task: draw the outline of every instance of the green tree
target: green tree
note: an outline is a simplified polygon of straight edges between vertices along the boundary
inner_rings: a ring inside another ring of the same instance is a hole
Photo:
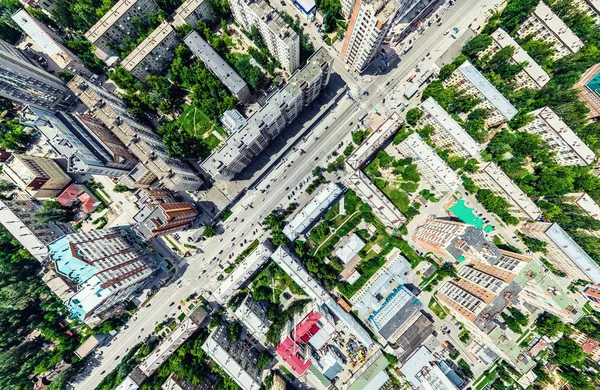
[[[207,238],[213,237],[216,233],[216,229],[213,225],[209,225],[208,227],[207,225],[203,233],[203,236]]]
[[[39,223],[45,224],[51,222],[68,222],[70,219],[70,213],[62,207],[62,206],[58,201],[54,200],[47,200],[33,213],[32,217]]]
[[[413,108],[409,110],[408,110],[406,114],[406,120],[411,126],[415,127],[420,119],[423,115],[423,112],[417,108]]]
[[[481,52],[488,48],[492,42],[492,36],[485,34],[479,34],[472,39],[463,47],[462,52],[465,55],[473,59]]]
[[[117,193],[122,193],[126,192],[130,190],[128,186],[118,183],[114,186],[113,191]]]
[[[552,314],[545,312],[544,314],[540,315],[536,321],[536,325],[539,333],[546,335],[550,337],[555,337],[564,332],[565,325],[560,318]]]
[[[553,362],[557,364],[562,367],[567,366],[575,365],[581,362],[585,359],[586,354],[578,343],[571,339],[567,337],[563,337],[555,343],[553,348],[554,354],[550,359]]]

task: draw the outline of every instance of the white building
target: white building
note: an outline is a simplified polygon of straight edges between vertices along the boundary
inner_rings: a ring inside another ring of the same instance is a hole
[[[591,281],[596,284],[600,283],[600,266],[556,223],[535,222],[524,225],[521,230],[527,235],[541,240],[547,243],[547,252],[545,255],[552,264],[558,269],[564,272],[572,279],[579,279]]]
[[[583,47],[583,43],[572,31],[550,8],[544,1],[540,1],[535,10],[522,22],[520,27],[516,33],[517,37],[522,39],[527,36],[532,35],[537,39],[554,44],[555,51],[554,58],[556,60],[569,54],[578,52]]]
[[[348,172],[361,169],[362,167],[377,150],[386,143],[388,139],[394,135],[402,125],[404,121],[398,113],[393,113],[383,124],[369,134],[367,138],[353,151],[346,161],[346,168]]]
[[[423,177],[431,186],[434,192],[444,194],[455,191],[461,185],[462,181],[459,177],[435,152],[417,133],[413,133],[395,147],[398,153],[405,158],[410,157],[417,166],[419,172]]]
[[[485,78],[468,60],[461,64],[444,83],[447,87],[450,86],[455,88],[460,92],[465,93],[481,100],[475,109],[481,108],[490,111],[484,120],[487,127],[496,127],[512,119],[517,113],[517,109]]]
[[[210,1],[206,0],[185,0],[181,6],[176,9],[173,15],[173,27],[179,27],[183,25],[188,25],[195,29],[198,21],[210,22],[214,19],[214,15],[211,9]]]
[[[345,62],[349,68],[362,74],[367,68],[376,57],[379,52],[384,39],[392,26],[400,8],[400,6],[396,0],[365,0],[355,2],[349,22],[342,48],[341,54]]]
[[[515,64],[526,63],[524,69],[515,76],[515,83],[520,88],[540,89],[548,83],[550,76],[544,71],[542,67],[535,62],[526,51],[522,49],[520,45],[507,33],[503,29],[499,28],[491,34],[492,39],[492,43],[488,49],[481,53],[481,56],[488,54],[492,55],[499,51],[500,49],[511,46],[515,49],[511,61]]]
[[[534,116],[534,120],[519,130],[538,135],[547,143],[551,151],[555,152],[555,159],[558,164],[566,166],[578,165],[579,166],[584,166],[592,164],[596,159],[596,155],[563,121],[555,112],[548,107],[544,107],[528,114]]]
[[[536,220],[541,215],[541,211],[533,201],[492,161],[480,167],[477,172],[469,174],[475,185],[483,189],[489,189],[496,195],[502,197],[508,201],[511,207],[509,211],[514,216],[522,220]]]
[[[94,74],[83,65],[82,61],[61,43],[59,38],[47,27],[38,21],[24,9],[21,9],[12,15],[12,19],[51,60],[60,68],[73,74],[80,74],[89,77]]]
[[[347,264],[359,254],[359,253],[366,245],[358,235],[353,232],[341,239],[337,245],[334,252],[337,257],[341,260],[343,264]]]
[[[580,193],[573,193],[565,195],[566,203],[570,203],[575,205],[585,212],[585,214],[595,219],[600,220],[600,206],[591,196],[584,192]]]
[[[224,112],[220,119],[220,121],[224,128],[228,133],[232,133],[242,129],[247,123],[247,120],[242,115],[239,111],[234,108]]]
[[[267,309],[261,302],[257,301],[249,294],[248,295],[236,311],[235,314],[239,320],[243,323],[253,336],[260,340],[264,337],[269,329],[271,322],[267,316]]]
[[[252,27],[256,27],[261,35],[270,52],[290,74],[300,67],[300,37],[287,24],[279,14],[264,0],[229,0],[230,7],[235,20],[248,32],[252,31]]]
[[[573,6],[595,19],[596,23],[600,23],[600,0],[572,0],[571,3]]]
[[[420,104],[423,115],[419,121],[424,125],[428,125],[433,126],[435,130],[429,135],[431,140],[439,149],[449,149],[452,154],[465,159],[475,158],[479,160],[482,148],[432,97],[430,97]]]
[[[306,231],[313,223],[320,216],[324,213],[343,192],[341,188],[334,182],[329,182],[302,208],[291,218],[283,229],[283,233],[292,241],[293,241]]]
[[[362,171],[356,170],[345,178],[344,181],[348,188],[354,191],[363,201],[369,205],[377,218],[386,226],[393,229],[400,228],[406,222],[406,218],[387,197],[383,192],[376,187]]]

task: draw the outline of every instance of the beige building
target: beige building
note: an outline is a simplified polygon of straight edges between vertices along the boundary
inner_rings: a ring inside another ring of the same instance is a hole
[[[536,220],[541,215],[541,211],[533,201],[493,162],[489,162],[479,168],[477,172],[468,174],[478,188],[491,190],[495,195],[500,196],[508,201],[510,205],[510,213],[521,220],[525,221],[530,220]]]
[[[51,159],[41,157],[18,154],[12,154],[5,162],[3,166],[2,172],[21,189],[25,191],[32,197],[38,199],[57,197],[67,185],[71,182],[71,178]]]
[[[600,23],[600,0],[571,0],[571,5],[577,8],[591,17],[595,19],[596,23]]]
[[[539,135],[546,143],[555,154],[555,159],[558,164],[565,166],[571,166],[575,165],[582,166],[586,166],[592,164],[596,159],[596,155],[563,121],[555,112],[548,107],[544,107],[530,113],[535,119],[519,130],[526,132]]]
[[[600,220],[600,205],[588,194],[584,192],[579,193],[573,193],[565,195],[565,203],[573,204],[580,208],[585,214],[592,218]]]
[[[392,26],[400,8],[399,3],[395,0],[356,0],[353,7],[342,48],[341,54],[345,62],[349,68],[362,74],[376,57],[379,52],[384,39]]]
[[[544,1],[540,1],[535,10],[525,19],[516,33],[517,37],[522,39],[532,34],[537,39],[554,44],[555,51],[554,60],[559,59],[569,54],[578,52],[583,47],[583,43],[572,31],[550,8]]]
[[[394,148],[404,158],[412,158],[413,163],[417,165],[418,171],[421,175],[430,185],[433,191],[438,195],[443,195],[449,192],[455,191],[462,183],[462,181],[454,170],[453,171],[417,133],[413,133]]]
[[[161,138],[151,129],[143,124],[130,113],[124,101],[113,94],[100,87],[88,82],[81,77],[77,76],[69,82],[68,86],[88,108],[91,115],[93,115],[105,124],[121,142],[127,146],[131,152],[161,183],[165,188],[175,191],[191,191],[196,190],[204,183],[195,170],[183,161],[175,158],[169,157]],[[147,178],[143,173],[142,177]]]
[[[526,63],[525,68],[515,76],[514,80],[518,88],[529,88],[537,90],[546,85],[551,78],[529,55],[513,38],[502,29],[498,28],[495,32],[491,34],[492,40],[492,44],[479,56],[481,57],[487,54],[492,56],[500,50],[506,47],[512,46],[515,50],[511,60],[513,64]]]
[[[232,13],[235,19],[246,31],[250,32],[252,27],[256,27],[261,35],[271,54],[279,61],[283,68],[291,74],[297,70],[300,66],[300,39],[297,33],[292,30],[278,13],[264,0],[229,0]]]
[[[570,278],[590,281],[596,284],[600,283],[600,267],[557,223],[537,222],[525,224],[521,229],[523,233],[529,236],[543,241],[547,243],[545,257],[558,269],[564,272]]]
[[[96,24],[85,33],[85,37],[100,50],[99,57],[104,60],[111,56],[112,52],[111,46],[121,44],[126,36],[137,37],[137,28],[134,23],[135,18],[139,18],[143,20],[147,19],[149,13],[157,13],[159,8],[154,0],[119,0]]]
[[[430,135],[431,140],[439,149],[448,149],[454,155],[466,159],[474,158],[479,159],[482,148],[431,96],[421,104],[421,110],[424,114],[421,118],[420,123],[425,126],[433,126],[434,130]]]
[[[172,25],[167,22],[163,22],[123,60],[121,65],[133,75],[140,80],[145,80],[148,75],[156,75],[161,74],[170,63],[174,56],[174,50],[180,42]]]
[[[200,21],[208,22],[214,20],[214,15],[212,11],[208,0],[187,0],[178,8],[177,8],[173,16],[173,21],[172,23],[173,27],[178,27],[187,24],[193,28],[197,28],[197,22]]]
[[[485,122],[486,127],[497,127],[511,120],[517,113],[517,109],[485,78],[468,60],[461,64],[444,83],[446,87],[453,87],[460,92],[465,93],[481,100],[481,102],[474,109],[486,109],[488,112]]]

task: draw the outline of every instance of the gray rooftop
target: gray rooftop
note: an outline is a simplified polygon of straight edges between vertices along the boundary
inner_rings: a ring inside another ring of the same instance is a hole
[[[456,69],[478,90],[482,93],[489,102],[505,117],[507,121],[513,118],[517,114],[517,110],[489,81],[468,61],[466,61]]]
[[[191,31],[184,39],[185,43],[190,49],[206,66],[212,72],[216,75],[219,79],[232,93],[237,95],[239,91],[247,87],[246,83],[227,63],[218,53],[214,51],[206,41],[195,31]]]
[[[574,240],[556,223],[555,223],[547,229],[546,234],[561,250],[580,269],[589,277],[592,282],[596,284],[600,283],[600,267]]]

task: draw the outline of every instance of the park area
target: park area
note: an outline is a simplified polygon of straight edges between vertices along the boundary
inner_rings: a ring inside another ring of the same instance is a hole
[[[177,120],[178,126],[181,130],[187,132],[190,137],[192,137],[202,143],[208,150],[212,150],[218,147],[222,141],[219,137],[220,137],[224,140],[227,136],[226,132],[206,115],[204,112],[193,105],[184,105],[182,114]]]

